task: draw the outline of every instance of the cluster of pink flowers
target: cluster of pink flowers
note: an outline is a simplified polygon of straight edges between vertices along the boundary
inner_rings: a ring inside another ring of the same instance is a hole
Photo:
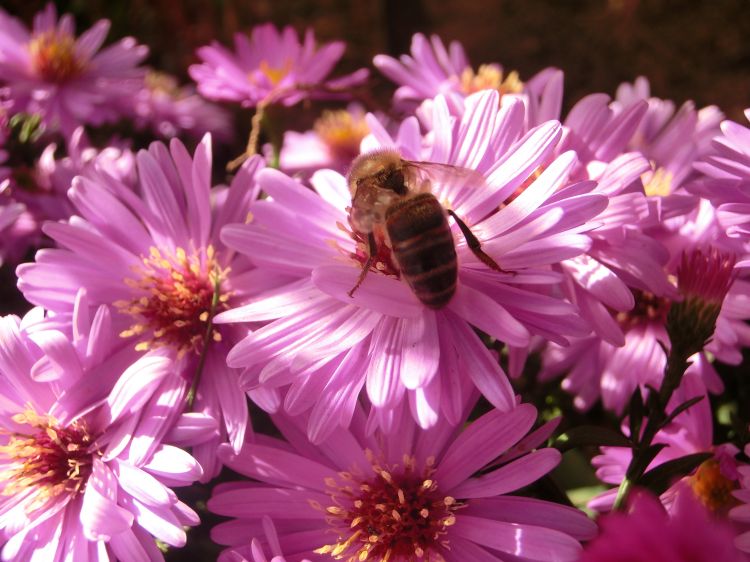
[[[330,78],[345,46],[267,24],[235,37],[233,49],[216,43],[198,49],[193,88],[142,64],[148,50],[130,37],[103,48],[109,25],[104,19],[77,37],[71,14],[59,17],[51,4],[36,16],[32,29],[0,9],[0,263],[15,267],[18,290],[30,307],[24,316],[0,316],[0,481],[2,560],[162,560],[162,549],[185,546],[200,518],[175,488],[216,481],[206,510],[230,518],[211,529],[223,562],[309,561],[410,562],[575,561],[750,560],[750,450],[746,406],[726,399],[727,382],[716,365],[740,366],[750,338],[750,129],[706,108],[651,97],[645,77],[620,87],[614,98],[600,92],[585,97],[563,114],[563,72],[550,67],[527,79],[494,63],[472,68],[460,44],[414,35],[410,56],[375,56],[374,67],[397,84],[390,114],[370,113],[356,91],[367,87],[368,69]],[[577,414],[622,421],[618,442],[583,440],[602,449],[591,461],[600,482],[614,487],[588,499],[597,521],[573,505],[548,474],[560,464],[560,420],[534,390],[559,385]],[[247,151],[222,184],[212,139],[236,144],[226,110],[211,102],[228,102],[256,112]],[[269,107],[291,112],[300,101],[321,99],[329,105],[310,131],[274,131],[262,117]],[[98,126],[125,121],[153,142],[119,136],[101,145]],[[735,428],[716,443],[716,407],[737,409]],[[632,470],[648,454],[641,475]]]

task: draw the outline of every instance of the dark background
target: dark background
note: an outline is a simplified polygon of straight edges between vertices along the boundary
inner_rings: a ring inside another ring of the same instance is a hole
[[[565,71],[565,108],[570,108],[581,96],[599,91],[613,95],[618,84],[644,74],[650,79],[653,95],[681,103],[692,98],[699,107],[715,103],[732,119],[745,123],[742,112],[750,103],[750,0],[681,1],[677,0],[409,0],[186,0],[61,0],[56,3],[59,12],[74,12],[81,31],[103,17],[113,21],[109,41],[130,35],[151,48],[148,64],[188,80],[187,67],[196,61],[195,49],[215,39],[227,45],[236,31],[249,31],[253,25],[269,21],[280,25],[291,24],[300,30],[312,25],[319,41],[343,39],[349,47],[337,71],[343,72],[370,65],[375,53],[397,55],[407,52],[413,32],[436,33],[446,40],[460,40],[474,66],[487,62],[499,62],[508,70],[518,70],[523,81],[546,66],[557,66]],[[179,491],[184,500],[199,511],[204,525],[189,532],[188,547],[169,551],[166,558],[171,562],[214,560],[220,548],[210,542],[207,531],[218,521],[203,508],[212,486],[196,486]],[[37,1],[3,0],[2,8],[28,22],[46,3]],[[374,70],[372,86],[377,97],[386,104],[394,88]],[[3,312],[23,310],[27,306],[2,292]],[[0,286],[11,288],[16,284],[11,267],[0,269]],[[249,116],[237,110],[239,139],[243,138]],[[256,419],[255,428],[268,424]],[[294,128],[305,128],[302,120]]]
[[[270,21],[280,25],[291,24],[300,30],[312,25],[320,41],[342,39],[349,45],[340,70],[349,70],[369,64],[376,53],[400,54],[406,52],[413,32],[437,33],[445,40],[461,40],[474,66],[484,62],[500,62],[507,70],[517,69],[522,79],[549,65],[564,69],[566,77],[566,108],[587,93],[598,91],[613,93],[618,84],[644,74],[652,81],[652,94],[680,102],[693,98],[699,106],[717,103],[732,119],[743,120],[742,110],[750,105],[750,0],[383,0],[59,0],[58,10],[75,12],[82,28],[105,16],[114,22],[110,38],[132,35],[152,49],[150,64],[188,79],[185,68],[195,61],[194,49],[215,39],[227,44],[236,31],[248,31],[254,24]],[[10,12],[28,21],[45,2],[5,0],[2,5]]]

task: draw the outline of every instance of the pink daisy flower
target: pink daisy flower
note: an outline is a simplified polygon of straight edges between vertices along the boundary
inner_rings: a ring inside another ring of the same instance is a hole
[[[676,499],[674,509],[669,515],[656,499],[647,492],[640,491],[631,496],[627,513],[613,513],[601,518],[601,534],[588,545],[578,562],[683,562],[689,560],[693,562],[743,562],[747,559],[733,546],[731,529],[726,524],[713,520],[708,513],[690,493],[679,493]]]
[[[522,136],[519,118],[524,107],[518,102],[498,111],[498,92],[488,90],[468,99],[466,114],[453,125],[444,99],[436,98],[435,111],[441,126],[432,131],[435,141],[430,153],[424,155],[416,120],[406,120],[394,141],[374,119],[369,120],[374,142],[407,158],[463,166],[487,178],[485,188],[475,189],[464,180],[436,182],[435,197],[465,222],[482,244],[483,251],[507,271],[495,272],[477,258],[454,223],[451,236],[456,242],[458,284],[446,304],[426,306],[403,280],[386,246],[381,246],[363,283],[353,292],[366,262],[367,242],[347,228],[351,198],[345,177],[331,171],[320,171],[312,177],[313,192],[275,169],[259,173],[259,182],[271,199],[254,204],[250,223],[225,227],[221,237],[232,249],[250,254],[260,269],[293,276],[296,280],[238,309],[220,313],[217,323],[274,320],[242,340],[228,356],[229,365],[246,369],[240,382],[263,407],[274,410],[280,406],[279,388],[288,387],[284,406],[290,413],[313,409],[308,434],[317,442],[339,425],[348,425],[360,389],[364,386],[385,428],[392,412],[405,399],[422,427],[431,427],[441,415],[457,424],[463,378],[469,379],[495,407],[505,411],[515,406],[513,391],[497,361],[473,331],[471,325],[512,346],[526,346],[531,332],[564,344],[568,335],[585,335],[589,327],[578,317],[575,307],[559,298],[542,294],[539,287],[558,285],[560,278],[548,266],[586,251],[591,240],[581,233],[588,221],[606,205],[606,197],[585,193],[592,185],[565,185],[576,156],[568,152],[553,161],[522,195],[496,213],[489,215],[532,174],[553,150],[561,132],[559,124],[551,121]]]
[[[144,71],[137,66],[147,55],[147,47],[136,44],[134,38],[126,38],[100,51],[110,26],[109,20],[101,20],[76,39],[73,16],[65,13],[58,21],[55,6],[51,3],[35,16],[33,29],[29,30],[19,21],[0,9],[0,74],[5,91],[12,103],[12,111],[40,114],[48,127],[59,128],[67,136],[81,123],[99,124],[119,118],[115,100],[135,94],[143,80]]]
[[[541,71],[524,84],[516,71],[506,73],[501,65],[494,63],[482,65],[475,71],[472,67],[461,44],[453,40],[447,47],[439,37],[434,35],[429,38],[418,32],[412,38],[410,55],[401,55],[398,60],[386,55],[376,55],[372,63],[387,77],[399,85],[394,95],[394,102],[403,109],[412,110],[422,102],[440,95],[444,96],[452,113],[462,113],[465,97],[482,90],[491,89],[498,91],[502,97],[506,96],[519,97],[526,101],[526,121],[529,128],[551,119],[559,119],[563,90],[563,74],[559,69],[549,68]]]
[[[527,435],[536,420],[536,409],[526,403],[509,412],[490,411],[461,430],[441,419],[430,431],[421,431],[404,410],[395,413],[395,433],[369,432],[366,412],[358,409],[350,430],[338,429],[316,448],[303,436],[305,422],[282,415],[273,418],[287,441],[259,436],[256,443],[246,445],[238,455],[224,446],[219,453],[231,469],[258,482],[250,483],[235,482],[218,485],[207,505],[212,512],[236,518],[212,529],[213,540],[231,547],[219,560],[230,560],[231,551],[247,556],[250,549],[246,538],[259,535],[262,516],[271,516],[277,524],[280,546],[292,561],[306,556],[312,560],[384,560],[400,562],[417,559],[446,562],[475,560],[576,561],[581,549],[578,541],[590,539],[596,533],[596,525],[576,508],[510,494],[547,474],[561,460],[558,450],[537,447],[550,435],[555,422]]]
[[[43,231],[61,247],[39,251],[36,262],[18,267],[19,287],[28,300],[61,314],[71,311],[79,288],[85,288],[92,303],[110,305],[118,312],[113,315],[113,329],[140,351],[158,349],[175,359],[175,374],[158,391],[172,397],[158,430],[162,436],[184,409],[213,418],[216,423],[197,425],[192,432],[180,431],[189,441],[179,440],[180,445],[197,445],[193,450],[210,478],[219,470],[213,451],[218,443],[228,438],[238,451],[244,439],[248,418],[246,398],[236,391],[239,372],[226,366],[225,356],[234,339],[232,329],[213,325],[213,316],[219,310],[244,302],[248,291],[263,290],[264,279],[273,284],[275,279],[254,274],[247,259],[226,247],[217,237],[223,224],[245,220],[250,201],[256,196],[253,179],[261,159],[253,157],[236,175],[230,187],[211,188],[211,137],[206,136],[191,157],[182,143],[174,139],[168,148],[159,142],[137,154],[138,192],[103,172],[94,178],[78,176],[68,194],[78,215],[65,222],[47,223]],[[188,425],[194,417],[182,418]]]
[[[160,407],[138,392],[145,386],[168,376],[173,366],[167,357],[152,355],[139,358],[108,331],[109,311],[102,306],[92,315],[81,298],[73,316],[74,330],[67,337],[43,321],[40,308],[32,311],[23,320],[10,316],[0,319],[0,376],[2,380],[0,466],[3,561],[49,560],[164,560],[154,539],[178,547],[186,544],[185,526],[198,524],[198,517],[169,487],[189,485],[201,476],[201,468],[189,454],[172,446],[156,444],[146,425],[133,424],[133,420],[159,416]]]
[[[270,23],[254,27],[249,39],[245,34],[235,34],[233,52],[216,42],[198,49],[197,54],[202,63],[189,67],[190,76],[197,82],[198,91],[207,99],[238,102],[244,107],[254,107],[260,104],[280,103],[289,107],[306,98],[335,95],[336,90],[341,90],[364,81],[369,73],[366,69],[332,80],[326,79],[344,52],[344,44],[338,41],[325,44],[318,49],[313,31],[308,29],[301,44],[295,29],[289,26],[280,31]]]
[[[147,72],[144,85],[132,98],[127,100],[123,112],[132,113],[136,127],[143,129],[147,128],[163,138],[171,138],[184,133],[195,138],[200,138],[208,131],[213,137],[224,142],[231,140],[233,133],[229,112],[207,101],[195,93],[194,88],[189,86],[180,86],[176,78],[167,74],[152,69]]]

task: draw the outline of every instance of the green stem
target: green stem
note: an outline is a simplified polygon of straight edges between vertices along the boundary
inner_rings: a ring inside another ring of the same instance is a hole
[[[633,442],[633,450],[632,457],[624,478],[619,487],[613,509],[618,510],[622,509],[631,490],[644,474],[650,463],[644,462],[644,456],[652,445],[654,439],[668,416],[666,409],[672,394],[679,385],[682,378],[689,365],[688,358],[693,353],[673,345],[668,356],[663,379],[658,394],[656,411],[648,411],[647,420],[642,436],[630,435]],[[647,404],[651,403],[650,399]]]
[[[192,410],[193,404],[196,397],[198,387],[205,364],[209,348],[213,340],[213,320],[220,297],[220,281],[218,275],[214,282],[214,288],[207,324],[206,330],[203,341],[203,346],[192,382],[191,386],[188,392],[187,399],[188,410]]]

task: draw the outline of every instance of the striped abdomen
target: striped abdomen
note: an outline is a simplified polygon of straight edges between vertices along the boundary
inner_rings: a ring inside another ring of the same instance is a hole
[[[393,204],[387,209],[385,218],[387,232],[391,243],[393,254],[402,276],[422,303],[431,308],[437,309],[446,305],[455,293],[458,272],[455,246],[445,211],[437,199],[431,193],[422,193],[412,197],[401,200]]]

